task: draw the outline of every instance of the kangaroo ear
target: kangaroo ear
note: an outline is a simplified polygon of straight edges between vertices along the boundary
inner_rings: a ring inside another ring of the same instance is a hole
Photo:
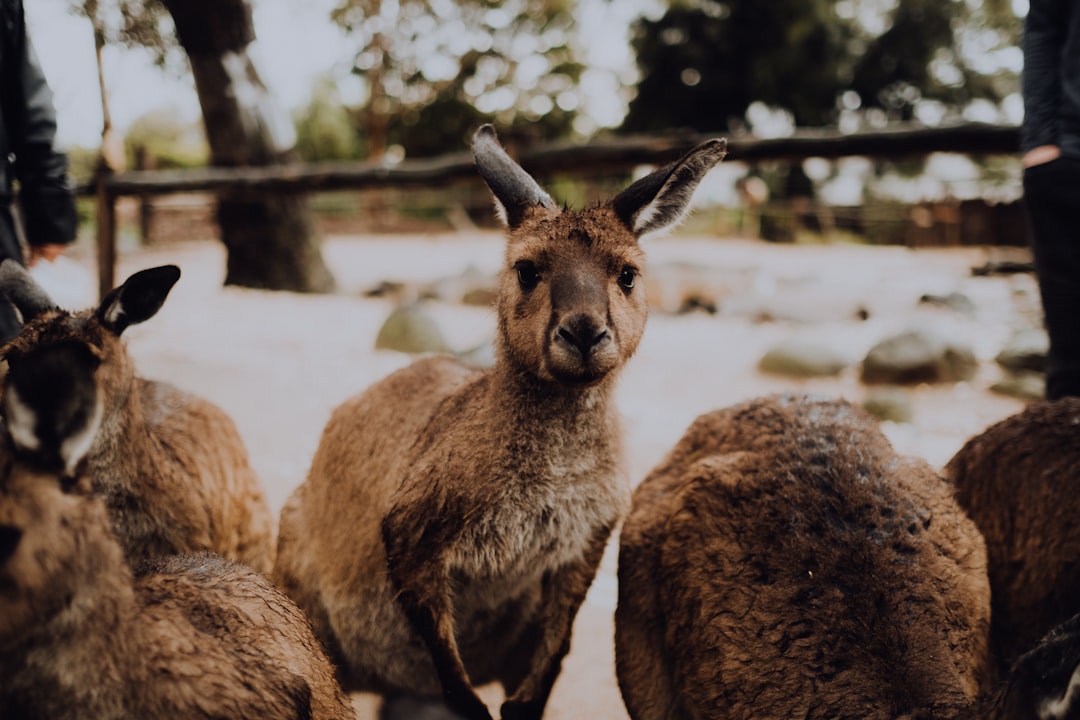
[[[676,161],[638,180],[614,198],[610,203],[618,216],[639,238],[668,228],[678,223],[685,215],[694,191],[705,174],[726,156],[726,139],[712,139],[698,146]]]
[[[1013,718],[1039,718],[1043,720],[1067,720],[1080,716],[1080,615],[1076,615],[1054,628],[1031,649],[1016,660],[1009,672],[1003,689],[996,700],[997,716]]]
[[[46,310],[56,309],[57,305],[40,286],[20,263],[10,258],[0,263],[0,290],[18,310],[25,324]]]
[[[473,140],[473,150],[476,166],[495,197],[500,218],[510,229],[519,226],[529,208],[540,206],[553,210],[557,209],[553,200],[523,168],[511,159],[499,143],[493,125],[485,124],[476,131]]]
[[[179,267],[172,265],[166,265],[137,272],[106,296],[96,312],[98,319],[115,334],[120,335],[128,326],[146,321],[159,311],[173,286],[179,278],[181,273]]]

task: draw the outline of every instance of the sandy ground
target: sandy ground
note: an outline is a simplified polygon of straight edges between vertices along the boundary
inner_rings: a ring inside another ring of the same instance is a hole
[[[969,269],[1001,254],[986,249],[928,250],[850,246],[775,246],[750,241],[680,236],[646,245],[652,267],[681,262],[714,269],[725,290],[720,314],[652,315],[639,351],[621,378],[617,399],[625,418],[630,483],[638,483],[698,414],[772,391],[799,390],[860,400],[867,394],[853,367],[835,378],[800,381],[761,374],[755,365],[769,345],[793,335],[827,340],[857,361],[876,340],[915,324],[931,325],[972,344],[980,360],[979,374],[971,383],[913,389],[914,422],[900,425],[885,422],[884,429],[898,449],[942,466],[967,438],[1022,407],[1021,402],[986,390],[1000,373],[991,359],[1013,329],[1038,322],[1037,294],[1030,275],[973,279]],[[364,299],[359,293],[383,280],[428,281],[460,273],[470,266],[492,273],[501,261],[501,237],[480,232],[470,236],[330,237],[325,243],[325,255],[342,288],[338,295],[317,297],[223,288],[224,250],[215,242],[176,243],[122,254],[118,276],[167,262],[180,265],[184,274],[159,316],[126,332],[130,349],[143,376],[167,380],[216,401],[236,419],[275,511],[303,478],[329,412],[340,402],[410,360],[406,355],[373,349],[375,335],[394,303],[388,299]],[[626,718],[613,672],[613,612],[615,604],[615,555],[611,547],[576,625],[573,646],[551,700],[546,718]],[[495,314],[486,309],[431,302],[428,307],[455,348],[469,348],[491,337]],[[920,295],[962,292],[976,304],[974,315],[918,305]],[[79,292],[89,292],[90,260],[74,257],[62,277],[75,278],[81,272],[85,285],[68,282],[69,304],[77,305]],[[361,717],[370,717],[373,703],[358,698]],[[852,319],[858,306],[871,312],[866,321]],[[485,695],[496,709],[500,694],[487,688]],[[760,320],[766,310],[775,320]]]

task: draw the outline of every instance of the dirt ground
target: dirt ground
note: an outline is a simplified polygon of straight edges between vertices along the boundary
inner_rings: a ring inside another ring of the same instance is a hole
[[[1012,330],[1038,323],[1037,291],[1030,275],[973,278],[969,268],[1000,257],[1002,251],[984,249],[938,250],[850,246],[776,246],[752,241],[680,236],[646,245],[651,267],[684,266],[719,277],[720,313],[652,314],[640,349],[621,378],[617,399],[625,419],[630,483],[637,484],[698,414],[770,392],[801,390],[859,401],[867,394],[854,367],[874,341],[915,324],[930,325],[972,344],[981,364],[973,382],[912,389],[913,423],[882,425],[899,451],[920,456],[941,467],[967,438],[1022,407],[1022,402],[987,390],[1000,374],[992,359]],[[167,380],[216,401],[235,418],[276,512],[304,476],[326,419],[337,404],[411,359],[400,353],[373,350],[375,335],[395,301],[363,298],[360,292],[384,280],[427,281],[459,274],[470,268],[493,273],[501,261],[501,237],[494,234],[327,238],[324,253],[342,288],[338,295],[318,297],[223,288],[224,251],[216,241],[174,243],[122,253],[118,278],[139,269],[169,262],[180,265],[184,274],[158,317],[125,333],[142,375]],[[616,596],[614,545],[577,620],[572,648],[545,717],[625,719],[613,671],[613,613]],[[766,348],[792,335],[824,340],[847,353],[856,364],[835,378],[802,381],[762,374],[755,365]],[[487,309],[435,302],[427,305],[453,347],[465,349],[486,341],[494,330],[494,313]],[[63,305],[89,304],[92,299],[92,260],[75,255],[64,266],[43,271]],[[918,303],[921,295],[961,292],[973,301],[974,311],[966,314]],[[372,717],[373,702],[357,698],[360,717]],[[485,696],[496,710],[500,694],[487,688]],[[869,319],[855,320],[855,309],[869,311]],[[675,290],[657,284],[653,289],[659,296]]]

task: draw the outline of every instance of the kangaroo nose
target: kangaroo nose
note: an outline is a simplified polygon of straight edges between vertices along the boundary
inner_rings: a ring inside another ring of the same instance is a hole
[[[560,325],[557,331],[557,336],[573,347],[577,349],[582,359],[586,359],[594,349],[609,337],[609,330],[605,327],[600,327],[585,315],[577,315],[564,324]]]
[[[8,525],[0,525],[0,563],[7,561],[14,553],[21,539],[23,533],[21,529]]]

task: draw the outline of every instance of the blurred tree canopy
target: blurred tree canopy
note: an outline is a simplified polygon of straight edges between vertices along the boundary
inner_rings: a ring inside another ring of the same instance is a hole
[[[995,106],[1019,88],[1016,54],[1021,25],[1008,0],[772,0],[674,0],[659,19],[642,18],[634,24],[632,41],[641,78],[621,129],[632,133],[686,126],[701,131],[738,129],[747,122],[747,112],[755,102],[787,111],[797,127],[837,124],[845,113],[888,120],[958,116],[974,101],[983,100]]]
[[[362,112],[361,136],[371,157],[379,157],[389,144],[401,144],[410,156],[428,156],[446,152],[450,148],[461,148],[469,130],[484,121],[495,121],[509,133],[514,129],[547,138],[568,133],[578,107],[577,84],[584,67],[576,58],[572,42],[574,27],[572,0],[346,0],[333,12],[333,19],[356,38],[358,48],[353,71],[365,81],[368,98]]]

